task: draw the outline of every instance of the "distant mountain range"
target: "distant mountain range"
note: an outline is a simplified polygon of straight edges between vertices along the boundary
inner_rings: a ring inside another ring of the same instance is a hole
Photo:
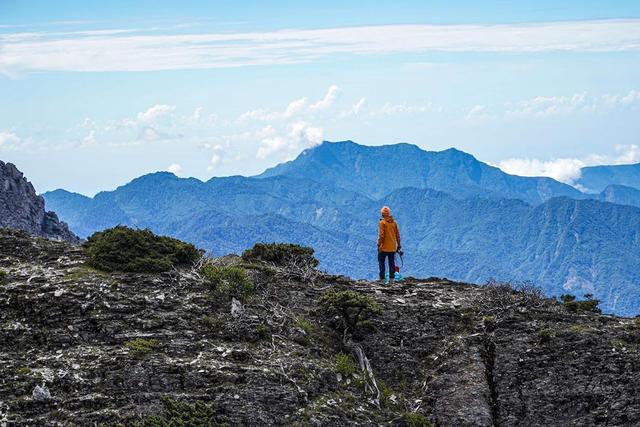
[[[380,206],[389,204],[401,226],[406,254],[405,273],[420,276],[444,276],[453,279],[482,283],[491,278],[501,280],[532,281],[550,295],[591,293],[602,300],[603,309],[625,315],[640,313],[640,207],[640,189],[609,184],[596,194],[588,194],[549,178],[528,178],[509,175],[456,149],[430,153],[410,144],[370,147],[348,142],[325,143],[304,152],[294,160],[277,166],[256,177],[213,178],[207,182],[180,178],[165,172],[145,175],[113,191],[99,193],[93,198],[59,190],[43,194],[48,208],[56,211],[82,238],[96,231],[119,224],[146,228],[192,242],[218,255],[241,251],[259,241],[287,241],[315,247],[323,269],[356,277],[373,277],[376,271],[375,252],[376,226]]]
[[[601,192],[610,185],[620,185],[640,189],[640,163],[637,164],[623,165],[585,167],[581,169],[581,176],[575,183],[586,191],[594,193]]]

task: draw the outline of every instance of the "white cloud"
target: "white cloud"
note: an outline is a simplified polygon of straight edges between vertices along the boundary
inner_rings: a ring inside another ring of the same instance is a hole
[[[335,101],[340,90],[337,85],[331,85],[328,89],[326,95],[320,100],[309,106],[307,97],[296,99],[290,102],[287,106],[284,111],[272,111],[262,108],[249,110],[239,116],[237,120],[240,124],[249,120],[256,120],[266,122],[291,119],[302,114],[310,115],[317,112],[330,108]]]
[[[477,119],[485,117],[487,117],[487,107],[484,105],[476,105],[471,108],[467,114],[467,119]]]
[[[300,98],[302,99],[295,100],[289,103],[289,104],[283,115],[285,118],[289,118],[301,111],[303,110],[306,104],[307,100],[306,98]]]
[[[508,103],[504,116],[511,117],[541,117],[563,115],[575,113],[590,113],[603,112],[609,110],[630,108],[640,104],[640,91],[632,90],[626,94],[606,94],[599,96],[591,96],[584,92],[566,96],[538,96],[531,99],[521,101],[514,103]]]
[[[602,103],[606,106],[610,107],[629,106],[634,104],[640,102],[640,91],[636,90],[630,90],[627,94],[623,95],[604,95],[602,98]]]
[[[381,108],[376,111],[372,112],[372,115],[389,115],[416,114],[430,112],[442,112],[444,108],[435,106],[431,103],[424,105],[410,105],[405,103],[401,104],[397,104],[385,103]]]
[[[352,105],[350,109],[342,112],[339,117],[346,117],[355,116],[359,115],[366,105],[366,100],[363,96],[359,101]]]
[[[329,88],[324,98],[315,103],[310,106],[310,109],[313,111],[325,110],[332,106],[337,98],[340,89],[337,85],[333,85],[329,87]]]
[[[616,145],[614,156],[598,154],[591,154],[580,159],[576,158],[561,158],[545,161],[534,159],[530,159],[514,158],[501,161],[498,166],[507,173],[522,176],[546,176],[568,184],[573,184],[581,175],[581,168],[588,166],[603,165],[612,165],[640,163],[640,146],[632,144],[630,145]]]
[[[629,145],[616,145],[615,149],[617,157],[614,159],[613,164],[625,164],[640,163],[640,146],[633,144]]]
[[[172,173],[177,176],[180,176],[182,172],[182,167],[180,164],[174,163],[167,167],[167,171],[171,172]]]
[[[303,111],[307,102],[307,98],[301,98],[290,102],[284,111],[271,111],[261,108],[247,111],[239,116],[237,121],[241,123],[250,119],[262,121],[273,121],[285,119],[288,119]]]
[[[566,95],[538,96],[528,99],[505,103],[502,109],[494,108],[494,113],[489,113],[489,108],[484,105],[473,106],[469,111],[466,118],[470,120],[481,118],[486,119],[512,118],[517,119],[542,118],[558,116],[565,116],[575,114],[589,114],[636,109],[640,106],[640,91],[635,89],[623,94],[614,94],[592,95],[582,92]]]
[[[21,138],[16,135],[15,133],[11,132],[2,131],[0,134],[0,149],[6,148],[7,149],[15,149],[20,142],[21,142]]]
[[[137,123],[146,124],[154,123],[157,120],[162,117],[164,117],[175,111],[175,106],[168,105],[164,104],[156,104],[145,111],[141,112],[137,115]]]
[[[179,139],[184,136],[181,134],[173,134],[161,131],[153,127],[149,126],[144,126],[139,132],[138,136],[138,140],[143,141],[149,142],[153,142],[163,140]]]
[[[224,153],[229,148],[228,139],[226,145],[218,144],[209,145],[207,146],[213,153],[210,159],[209,165],[207,169],[208,173],[214,171],[217,166],[222,162]]]
[[[11,76],[16,72],[45,71],[70,71],[87,72],[195,69],[309,62],[318,61],[331,55],[376,55],[398,53],[452,52],[495,52],[512,53],[535,52],[615,52],[640,50],[640,19],[620,19],[515,24],[483,25],[389,25],[300,30],[282,30],[263,32],[231,33],[171,34],[145,33],[141,30],[129,29],[65,32],[2,33],[0,37],[3,53],[0,59],[0,71]]]
[[[288,125],[285,135],[278,133],[276,129],[271,126],[265,127],[256,134],[264,136],[261,141],[256,156],[259,159],[264,159],[275,153],[284,153],[287,159],[298,154],[302,150],[316,145],[322,142],[324,133],[322,128],[314,126],[305,121],[299,121]]]
[[[570,96],[539,96],[529,100],[521,101],[509,106],[505,113],[506,116],[546,116],[572,113],[578,111],[586,111],[584,112],[594,111],[595,107],[588,98],[586,93],[577,93]]]
[[[505,172],[513,175],[526,176],[544,176],[553,178],[561,182],[568,183],[572,183],[579,177],[581,173],[580,169],[586,165],[583,161],[576,159],[564,158],[547,161],[543,161],[534,159],[525,159],[511,158],[513,159],[504,160],[499,163],[499,167]]]
[[[203,109],[203,107],[199,106],[201,107],[197,107],[193,112],[187,119],[187,121],[194,122],[196,122],[200,120],[202,115]]]
[[[93,129],[91,129],[88,134],[84,137],[82,141],[82,145],[91,145],[96,144],[96,131]]]

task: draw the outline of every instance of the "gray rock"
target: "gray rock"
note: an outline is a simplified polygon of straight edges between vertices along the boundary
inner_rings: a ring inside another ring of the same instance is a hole
[[[51,399],[51,394],[48,388],[43,384],[44,385],[40,386],[39,385],[34,388],[32,392],[32,396],[35,401],[47,401]]]
[[[33,186],[13,164],[0,161],[0,228],[8,228],[22,230],[34,235],[57,240],[65,240],[77,244],[80,240],[70,231],[65,223],[60,221],[54,212],[46,212],[44,199],[37,195]]]
[[[159,274],[101,273],[81,265],[86,259],[82,249],[64,242],[29,237],[25,232],[0,230],[0,267],[11,275],[10,286],[0,286],[0,403],[8,426],[130,425],[146,416],[161,414],[163,396],[185,403],[214,405],[216,423],[231,425],[404,426],[403,415],[414,411],[439,426],[640,426],[640,402],[637,391],[640,380],[640,324],[631,319],[588,313],[572,313],[553,300],[531,299],[515,293],[492,293],[491,289],[438,279],[412,280],[390,287],[321,274],[311,283],[282,276],[276,271],[250,270],[257,294],[245,303],[242,317],[229,314],[230,302],[212,295],[211,286],[185,270]],[[337,381],[336,355],[350,353],[330,314],[324,312],[317,299],[329,289],[351,289],[377,300],[382,311],[352,337],[366,355],[382,393],[380,407],[372,403],[372,393],[364,387],[365,376],[359,369]],[[313,326],[305,335],[295,320],[302,317]],[[133,341],[140,350],[134,357],[129,350]],[[147,297],[162,294],[165,300]],[[46,386],[32,387],[46,379]]]

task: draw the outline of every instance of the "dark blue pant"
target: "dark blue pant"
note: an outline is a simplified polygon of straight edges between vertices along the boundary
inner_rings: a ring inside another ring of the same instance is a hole
[[[384,281],[385,275],[385,262],[388,258],[389,272],[389,276],[392,281],[395,273],[395,252],[378,252],[379,272],[379,278]]]

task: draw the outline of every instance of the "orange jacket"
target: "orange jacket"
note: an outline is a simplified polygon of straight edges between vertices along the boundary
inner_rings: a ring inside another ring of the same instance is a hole
[[[400,234],[398,226],[391,215],[381,219],[379,223],[378,244],[378,250],[384,252],[396,252],[396,251],[400,245]]]

